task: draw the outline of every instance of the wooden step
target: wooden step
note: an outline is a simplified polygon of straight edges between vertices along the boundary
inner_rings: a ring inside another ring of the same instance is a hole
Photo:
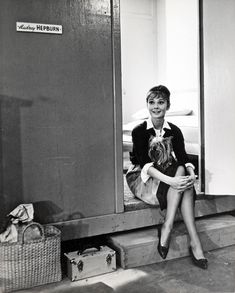
[[[112,235],[108,238],[109,246],[116,250],[117,256],[117,261],[118,265],[125,269],[164,261],[159,255],[157,249],[158,240],[157,231],[157,227],[146,228]],[[220,216],[215,216],[210,218],[198,219],[196,222],[198,232],[203,245],[204,251],[208,251],[228,246],[235,244],[235,217],[228,215],[222,215]],[[184,257],[188,255],[189,240],[184,223],[175,223],[171,238],[170,249],[166,260]]]

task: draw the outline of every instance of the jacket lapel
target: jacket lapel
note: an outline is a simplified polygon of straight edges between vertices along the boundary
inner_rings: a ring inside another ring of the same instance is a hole
[[[150,137],[151,136],[156,136],[156,134],[153,128],[148,129],[147,131]]]
[[[163,137],[168,137],[172,135],[172,130],[167,128],[164,128],[165,133],[164,133]]]

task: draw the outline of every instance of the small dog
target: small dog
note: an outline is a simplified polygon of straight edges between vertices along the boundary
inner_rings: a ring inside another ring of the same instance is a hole
[[[156,137],[152,136],[150,139],[149,144],[149,153],[148,151],[149,156],[154,163],[155,168],[160,170],[161,171],[165,171],[175,160],[173,154],[172,140],[172,136],[170,137],[162,138],[164,137]]]

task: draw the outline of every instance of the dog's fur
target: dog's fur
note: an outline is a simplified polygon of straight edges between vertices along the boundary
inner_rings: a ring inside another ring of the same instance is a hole
[[[156,137],[152,136],[150,139],[149,144],[149,153],[148,151],[149,156],[154,163],[154,167],[163,171],[164,171],[171,165],[174,160],[174,158],[172,154],[173,150],[172,143],[172,137],[173,136],[164,138],[162,137]]]

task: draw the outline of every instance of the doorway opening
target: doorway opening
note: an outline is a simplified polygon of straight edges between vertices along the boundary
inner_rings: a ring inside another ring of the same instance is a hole
[[[162,84],[168,87],[171,93],[171,107],[167,113],[166,120],[173,123],[179,127],[184,135],[186,151],[188,153],[190,161],[194,164],[199,179],[196,185],[197,192],[201,193],[201,186],[199,170],[200,154],[200,123],[199,119],[200,99],[199,32],[199,5],[198,0],[182,0],[178,1],[170,0],[120,0],[121,53],[122,85],[123,125],[123,171],[124,175],[130,164],[129,153],[132,149],[131,130],[149,116],[146,107],[146,94],[151,87]],[[124,203],[126,203],[134,198],[127,186],[124,177]]]

